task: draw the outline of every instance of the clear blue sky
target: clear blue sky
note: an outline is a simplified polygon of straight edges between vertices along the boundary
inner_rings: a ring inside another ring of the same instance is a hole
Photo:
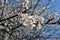
[[[54,9],[58,12],[60,13],[60,0],[56,0],[50,5],[53,5],[53,9]]]

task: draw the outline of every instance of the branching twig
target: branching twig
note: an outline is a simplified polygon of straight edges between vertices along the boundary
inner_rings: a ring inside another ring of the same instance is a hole
[[[30,6],[29,9],[26,10],[21,13],[28,13],[26,12],[32,8]]]
[[[14,16],[1,20],[0,21],[1,22],[8,20],[17,16],[19,15],[14,15]]]
[[[50,18],[52,19],[48,19],[46,23],[47,23],[54,19],[55,18]]]
[[[33,14],[40,1],[41,0],[38,0],[34,7],[34,8],[31,14]]]
[[[20,24],[10,30],[11,31],[13,31],[18,28],[25,25],[21,24]]]
[[[49,21],[54,20],[52,19],[50,20],[49,20],[44,24],[60,24],[60,18],[58,21],[49,23]]]
[[[10,36],[10,33],[5,29],[0,29],[0,31],[2,31],[8,33]]]

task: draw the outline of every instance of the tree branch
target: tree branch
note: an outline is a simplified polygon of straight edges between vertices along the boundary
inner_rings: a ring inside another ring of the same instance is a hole
[[[14,16],[4,19],[0,20],[0,22],[2,22],[8,20],[17,16],[19,15],[14,15]]]
[[[10,30],[11,31],[12,31],[22,26],[25,26],[22,24],[20,24]]]
[[[38,0],[34,7],[34,8],[31,14],[33,14],[35,10],[38,5],[38,2],[39,4],[40,0]]]

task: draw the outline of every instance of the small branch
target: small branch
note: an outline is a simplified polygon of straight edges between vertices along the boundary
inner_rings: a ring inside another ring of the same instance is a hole
[[[25,26],[22,24],[20,24],[10,30],[11,31],[12,31],[22,26]]]
[[[45,23],[47,23],[54,19],[55,18],[50,18],[52,19],[47,19],[49,20]]]
[[[43,24],[60,24],[60,18],[59,20],[55,22],[49,23],[49,22],[54,19],[50,19],[45,23]]]
[[[19,15],[14,15],[14,16],[1,20],[0,21],[0,22],[8,20],[17,16]]]
[[[22,12],[23,13],[27,13],[27,11],[31,9],[31,6],[30,8]]]
[[[0,31],[2,31],[8,33],[10,36],[10,33],[5,29],[0,29]]]
[[[51,1],[47,1],[49,2],[45,5],[48,6],[50,2]]]
[[[34,7],[34,8],[31,14],[34,13],[35,10],[38,5],[38,3],[41,1],[39,0],[38,0],[35,6]]]

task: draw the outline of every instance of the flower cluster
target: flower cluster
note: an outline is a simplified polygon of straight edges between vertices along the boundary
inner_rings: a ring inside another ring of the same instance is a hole
[[[38,28],[37,29],[37,30],[42,28],[42,25],[40,24],[43,24],[45,20],[44,17],[36,15],[34,15],[22,14],[22,17],[23,25],[30,28],[27,29],[31,28],[30,29],[34,27]]]

